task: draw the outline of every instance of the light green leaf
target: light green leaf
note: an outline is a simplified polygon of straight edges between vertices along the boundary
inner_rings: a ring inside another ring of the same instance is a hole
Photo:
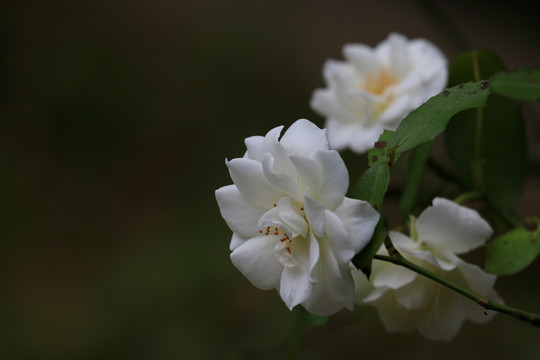
[[[515,99],[520,100],[535,101],[540,102],[540,70],[520,70],[513,72],[502,72],[493,76],[492,87],[492,91],[501,95]]]
[[[380,135],[378,140],[368,154],[368,162],[369,166],[380,163],[385,163],[391,165],[397,160],[394,153],[393,149],[390,148],[390,143],[394,135],[394,132],[389,130],[384,130],[382,134]]]
[[[444,131],[449,120],[457,113],[467,109],[476,108],[484,106],[490,94],[490,83],[487,81],[480,81],[461,84],[445,90],[439,94],[431,98],[425,103],[408,115],[397,128],[390,144],[390,148],[394,148],[397,155],[425,142],[432,140]]]
[[[388,164],[384,162],[379,162],[374,165],[363,174],[353,189],[351,196],[357,199],[364,200],[368,202],[377,209],[382,210],[382,201],[389,185],[390,175]]]
[[[370,241],[352,260],[352,262],[356,268],[362,271],[367,277],[369,279],[371,272],[371,268],[373,257],[380,248],[382,244],[388,233],[388,226],[387,221],[382,215],[374,231],[373,237]]]
[[[536,219],[530,221],[526,226],[517,228],[496,238],[489,246],[486,256],[485,270],[490,273],[498,275],[508,275],[516,273],[522,270],[532,263],[540,253],[540,228],[539,230],[540,221]]]

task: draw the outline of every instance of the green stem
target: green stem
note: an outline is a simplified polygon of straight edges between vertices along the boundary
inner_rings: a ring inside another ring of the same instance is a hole
[[[478,192],[469,192],[462,194],[455,199],[454,202],[460,205],[473,200],[477,200],[482,199],[484,198],[483,194],[482,194]]]
[[[435,281],[453,290],[474,301],[487,310],[492,310],[512,316],[517,319],[530,323],[531,325],[540,327],[540,318],[538,315],[504,305],[482,297],[456,284],[446,280],[435,274],[409,261],[399,254],[392,245],[391,248],[394,249],[392,256],[375,254],[374,259],[385,261],[407,268],[417,273]]]

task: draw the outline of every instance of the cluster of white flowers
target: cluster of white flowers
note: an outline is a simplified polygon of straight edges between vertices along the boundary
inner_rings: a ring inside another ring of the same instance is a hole
[[[416,329],[430,339],[449,340],[457,333],[463,321],[467,319],[480,323],[490,319],[477,304],[414,272],[387,262],[374,261],[370,282],[353,266],[351,260],[370,241],[380,214],[366,202],[345,197],[348,186],[348,172],[337,150],[348,147],[357,152],[364,152],[371,148],[384,128],[394,130],[406,115],[443,89],[447,80],[446,59],[436,47],[424,39],[408,40],[400,34],[391,34],[386,40],[373,49],[364,45],[346,45],[343,52],[348,62],[329,61],[323,70],[329,88],[315,91],[311,104],[315,110],[326,116],[326,129],[322,129],[305,119],[298,120],[281,136],[283,126],[272,129],[264,136],[255,136],[245,139],[247,150],[243,157],[226,161],[233,183],[216,190],[216,197],[222,216],[233,232],[230,248],[232,262],[256,287],[267,290],[276,289],[289,309],[300,304],[313,313],[326,316],[345,308],[352,309],[355,303],[375,306],[388,331],[406,331]],[[438,197],[418,218],[411,221],[411,237],[395,232],[388,233],[395,247],[406,259],[483,296],[499,299],[493,287],[496,278],[456,256],[481,246],[493,231],[477,212]],[[378,253],[387,254],[382,247]]]
[[[395,130],[403,118],[430,98],[443,90],[447,83],[447,61],[439,49],[425,39],[416,39],[409,41],[403,35],[392,33],[389,37],[374,48],[361,44],[349,44],[344,46],[343,55],[347,61],[330,60],[325,64],[323,73],[328,87],[314,91],[310,107],[325,117],[330,147],[339,150],[347,147],[358,153],[364,153],[372,147],[384,129]]]
[[[357,303],[375,306],[387,331],[408,331],[416,329],[427,338],[434,340],[449,340],[457,334],[464,320],[470,320],[477,323],[484,323],[490,320],[494,314],[485,312],[478,304],[447,288],[410,270],[385,262],[374,262],[370,282],[357,270],[353,269],[356,285]],[[411,238],[398,232],[388,232],[393,245],[404,258],[456,284],[473,291],[480,296],[494,300],[501,301],[493,286],[497,276],[487,274],[477,266],[466,262],[457,256],[482,246],[492,233],[491,227],[476,211],[459,205],[447,199],[435,198],[432,206],[423,211],[416,221],[413,217],[410,227]],[[384,246],[379,250],[379,254],[387,254]]]

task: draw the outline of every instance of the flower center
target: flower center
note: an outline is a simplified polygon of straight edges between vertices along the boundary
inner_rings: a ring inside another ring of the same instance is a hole
[[[364,90],[378,96],[382,95],[387,88],[393,84],[397,83],[397,79],[393,76],[385,69],[383,68],[374,76],[370,76],[366,77],[363,87]]]
[[[294,202],[289,198],[283,197],[277,204],[273,204],[273,208],[266,213],[259,221],[259,231],[260,236],[269,237],[268,241],[274,241],[274,250],[276,258],[284,267],[293,267],[298,264],[296,256],[299,255],[298,251],[303,252],[300,249],[305,239],[308,235],[308,230],[309,226],[305,217],[305,211],[303,205]]]

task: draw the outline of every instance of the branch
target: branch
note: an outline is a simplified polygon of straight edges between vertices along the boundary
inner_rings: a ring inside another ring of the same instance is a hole
[[[517,319],[527,322],[534,326],[540,327],[540,318],[538,315],[504,305],[482,297],[458,285],[440,277],[434,273],[423,268],[405,259],[393,246],[390,241],[385,242],[385,246],[390,247],[389,252],[391,256],[375,254],[374,259],[375,259],[392,263],[406,268],[435,281],[453,290],[474,301],[485,309],[488,310],[492,310],[512,316]]]

